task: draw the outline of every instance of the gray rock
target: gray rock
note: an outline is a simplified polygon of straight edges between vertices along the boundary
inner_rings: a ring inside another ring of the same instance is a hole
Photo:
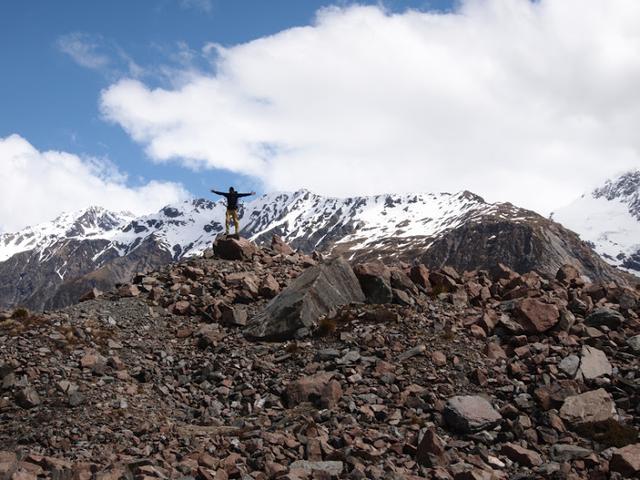
[[[580,367],[577,375],[586,380],[592,380],[599,377],[612,374],[612,367],[605,353],[602,351],[593,347],[587,346],[583,346],[581,353],[581,358]]]
[[[320,361],[326,361],[333,360],[337,358],[341,355],[339,351],[335,349],[324,349],[319,351],[316,355],[316,358]]]
[[[84,402],[85,398],[79,391],[72,391],[68,396],[68,403],[71,407],[75,407],[82,404]]]
[[[329,313],[332,308],[351,303],[364,302],[365,298],[359,283],[350,266],[341,256],[328,262],[307,269],[288,287],[272,300],[261,313],[252,318],[244,332],[247,337],[252,339],[279,340],[290,339],[299,328],[312,328],[320,317]]]
[[[621,324],[625,322],[625,317],[617,311],[607,308],[598,308],[585,318],[585,324],[588,326],[597,327],[606,326],[611,329],[617,329]]]
[[[360,360],[361,356],[359,352],[355,350],[352,350],[347,352],[344,356],[337,360],[338,365],[339,364],[352,364],[357,362]]]
[[[402,362],[410,358],[415,356],[424,354],[426,350],[426,345],[422,344],[421,344],[404,352],[400,355],[399,354],[398,360]]]
[[[447,424],[454,430],[464,433],[468,433],[482,430],[490,428],[496,425],[503,418],[484,397],[476,396],[455,396],[448,401],[445,407],[444,414],[444,418]]]
[[[580,447],[576,445],[568,444],[556,444],[552,446],[550,453],[552,459],[559,462],[571,461],[579,459],[585,458],[592,454],[592,450]]]
[[[576,374],[580,365],[580,359],[577,355],[573,355],[573,354],[566,357],[559,363],[558,368],[569,376],[573,378]]]
[[[629,338],[626,342],[633,352],[637,354],[640,354],[640,335],[636,335],[636,336]]]

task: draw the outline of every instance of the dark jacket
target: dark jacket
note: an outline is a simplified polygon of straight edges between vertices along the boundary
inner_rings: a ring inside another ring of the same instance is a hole
[[[238,207],[238,199],[242,197],[249,196],[252,194],[250,193],[228,192],[223,192],[212,190],[210,190],[214,193],[225,197],[227,201],[227,209],[232,210],[236,210]]]

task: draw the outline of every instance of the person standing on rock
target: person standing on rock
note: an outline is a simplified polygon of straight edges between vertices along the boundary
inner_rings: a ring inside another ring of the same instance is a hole
[[[257,192],[244,193],[240,193],[235,190],[234,187],[230,187],[228,192],[224,192],[213,190],[211,192],[225,197],[227,202],[227,207],[225,219],[225,228],[227,236],[229,233],[230,222],[233,221],[235,229],[235,234],[238,235],[239,229],[238,212],[237,214],[238,206],[238,198],[254,195]]]

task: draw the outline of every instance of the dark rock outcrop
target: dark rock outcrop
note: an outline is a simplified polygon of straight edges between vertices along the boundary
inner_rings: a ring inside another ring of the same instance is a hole
[[[521,209],[522,217],[518,220],[504,219],[497,216],[486,216],[478,221],[466,223],[445,233],[438,238],[424,251],[420,253],[421,262],[431,269],[438,269],[448,264],[459,270],[491,269],[501,262],[520,274],[535,270],[549,278],[555,278],[559,268],[567,264],[574,264],[578,270],[592,281],[616,281],[625,283],[637,281],[606,263],[585,243],[573,232],[554,222],[532,212]]]
[[[125,256],[115,257],[97,269],[90,269],[89,273],[74,277],[53,288],[51,292],[39,291],[33,295],[33,300],[26,304],[34,304],[34,308],[44,308],[51,309],[73,304],[78,302],[80,298],[93,288],[104,291],[112,289],[116,284],[129,282],[135,274],[156,269],[170,262],[172,258],[170,253],[159,246],[155,238],[151,237],[144,241],[135,249]]]

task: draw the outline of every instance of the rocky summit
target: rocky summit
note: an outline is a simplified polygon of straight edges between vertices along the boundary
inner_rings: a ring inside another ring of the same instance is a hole
[[[0,477],[15,480],[38,479],[284,479],[619,479],[640,477],[640,347],[640,291],[611,282],[590,283],[572,266],[564,266],[550,279],[533,272],[518,273],[502,264],[486,270],[461,271],[401,263],[349,262],[295,252],[282,241],[261,247],[242,239],[222,238],[211,251],[133,277],[105,293],[91,288],[77,305],[38,314],[21,309],[0,313]]]

